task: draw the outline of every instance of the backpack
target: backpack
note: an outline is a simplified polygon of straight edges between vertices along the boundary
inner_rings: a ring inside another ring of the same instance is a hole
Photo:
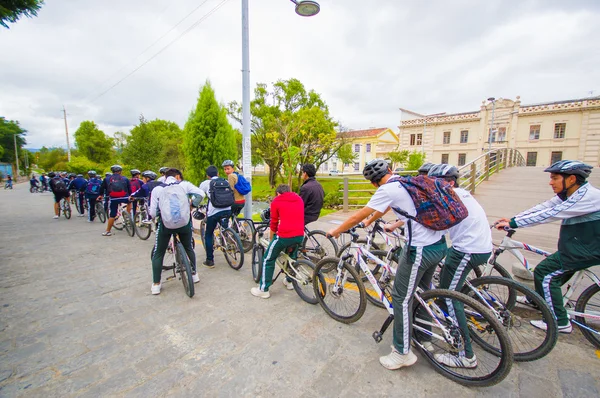
[[[56,193],[60,193],[65,194],[63,193],[68,193],[68,189],[66,184],[64,180],[61,178],[55,178],[54,181],[54,192]]]
[[[228,181],[223,178],[219,177],[217,178],[211,179],[209,187],[209,200],[211,204],[214,208],[225,208],[229,207],[234,204],[234,195],[233,191],[230,186]]]
[[[162,222],[166,228],[173,229],[177,229],[186,226],[190,220],[190,207],[188,197],[184,189],[178,185],[180,183],[174,183],[164,187],[161,193],[158,205]]]
[[[403,210],[398,208],[393,208],[394,211],[410,220],[414,220],[425,227],[432,230],[438,231],[442,231],[458,224],[468,216],[468,211],[449,183],[442,179],[432,178],[425,176],[421,176],[411,177],[406,177],[394,178],[387,182],[396,182],[402,185],[408,192],[413,202],[416,209],[417,215],[413,217]]]
[[[108,186],[108,191],[110,198],[122,198],[127,196],[127,184],[126,179],[122,176],[117,174],[113,174],[109,179]]]
[[[94,195],[99,194],[101,185],[101,181],[97,178],[90,178],[86,188],[86,193]]]
[[[139,190],[142,186],[142,182],[141,180],[137,178],[134,178],[130,180],[131,188],[131,193],[133,193]]]
[[[235,172],[238,178],[237,182],[234,186],[234,188],[239,194],[244,195],[248,194],[251,190],[251,186],[250,184],[244,176],[239,174],[240,173]]]

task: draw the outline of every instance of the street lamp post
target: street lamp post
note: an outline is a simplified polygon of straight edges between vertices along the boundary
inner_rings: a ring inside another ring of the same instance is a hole
[[[495,97],[491,97],[487,100],[492,102],[492,117],[490,125],[490,129],[488,139],[488,151],[491,151],[492,141],[492,136],[494,123],[495,109]]]
[[[16,170],[17,172],[15,176],[14,174],[14,179],[15,183],[17,181],[20,174],[19,166],[18,151],[17,142],[16,138],[18,134],[15,134],[14,137],[15,156],[16,162],[15,160],[16,166]]]
[[[251,183],[252,179],[251,158],[251,141],[250,118],[250,82],[249,59],[249,29],[248,6],[248,0],[242,0],[242,84],[243,88],[242,101],[242,112],[243,158],[242,160],[244,177]],[[299,16],[309,17],[318,14],[320,10],[320,6],[316,1],[308,0],[290,0],[296,5],[295,11]],[[244,208],[244,218],[252,218],[252,191],[246,195],[246,205]]]

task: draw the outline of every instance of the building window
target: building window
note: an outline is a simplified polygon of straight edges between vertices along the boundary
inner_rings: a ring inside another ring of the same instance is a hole
[[[359,164],[360,163],[356,162],[354,164],[354,171],[359,171]]]
[[[537,160],[537,152],[527,152],[526,165],[529,166],[536,166]]]
[[[349,163],[344,163],[344,167],[348,167],[349,165]]]
[[[564,139],[565,137],[566,127],[566,123],[555,123],[554,130],[554,139]]]
[[[498,130],[497,141],[500,142],[505,142],[506,140],[506,128],[504,127],[499,127]]]
[[[422,145],[422,134],[417,134],[416,137],[416,145]]]
[[[441,157],[441,163],[446,164],[448,164],[449,156],[449,154],[442,154]]]
[[[367,153],[371,152],[371,143],[367,143],[366,146],[366,151]]]
[[[410,145],[413,146],[415,145],[416,141],[416,134],[411,134],[410,137]]]
[[[555,151],[551,152],[551,160],[550,164],[554,164],[554,163],[562,160],[562,151]]]
[[[443,144],[450,144],[450,140],[451,132],[449,131],[447,131],[443,133]]]
[[[466,164],[466,153],[459,153],[458,156],[458,166],[462,166]]]
[[[360,151],[360,144],[355,144],[354,147],[354,152],[359,153]]]
[[[337,169],[337,162],[333,162],[332,166],[334,170]]]
[[[461,132],[460,139],[460,143],[467,143],[468,141],[468,130],[464,130],[462,131]]]
[[[538,140],[540,136],[540,125],[531,125],[530,128],[529,140]]]

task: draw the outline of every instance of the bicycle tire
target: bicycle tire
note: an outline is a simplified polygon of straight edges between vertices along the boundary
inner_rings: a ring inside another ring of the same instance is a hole
[[[75,205],[76,209],[79,214],[83,214],[84,213],[84,209],[80,206],[79,200],[77,197],[75,200]]]
[[[448,342],[440,343],[431,341],[429,335],[415,328],[415,326],[428,325],[418,317],[422,315],[425,311],[418,300],[414,300],[413,321],[413,333],[412,337],[415,342],[415,346],[432,365],[438,373],[460,384],[471,387],[485,387],[494,385],[502,381],[510,372],[513,362],[512,344],[504,327],[487,308],[475,300],[459,292],[442,289],[434,289],[419,294],[425,303],[446,305],[447,300],[458,301],[468,308],[472,308],[481,314],[484,319],[489,322],[487,328],[493,331],[495,338],[499,340],[500,351],[493,355],[478,351],[475,355],[477,356],[478,366],[474,368],[449,367],[439,362],[435,356],[447,347],[452,347]],[[455,323],[445,326],[453,337],[459,336],[464,343],[465,336]],[[441,312],[443,319],[435,318],[443,324],[448,323],[452,318]],[[472,322],[469,326],[470,335],[480,332]],[[498,361],[490,366],[480,366],[483,360]],[[433,350],[426,350],[421,343],[431,342]],[[452,353],[456,351],[457,347],[453,347],[447,352]],[[484,374],[475,373],[483,369]],[[478,347],[473,345],[474,350]]]
[[[200,223],[200,229],[199,227],[200,232],[200,236],[202,245],[206,252],[205,236],[206,230],[206,224],[204,220],[203,219]]]
[[[344,262],[341,270],[338,270],[340,259],[335,257],[326,257],[319,262],[315,268],[314,273],[318,275],[322,275],[322,278],[313,278],[313,283],[314,293],[320,305],[327,314],[338,322],[349,324],[358,321],[364,314],[366,307],[366,296],[365,287],[354,267]],[[334,287],[338,276],[338,273],[343,282],[339,288]],[[354,282],[349,281],[351,276]]]
[[[222,248],[227,262],[233,270],[238,270],[242,268],[244,261],[244,254],[243,247],[238,234],[231,228],[227,228],[222,231],[223,244],[224,244],[223,248]]]
[[[290,275],[304,281],[301,286],[296,279],[292,279],[293,288],[301,299],[309,304],[316,305],[318,302],[313,285],[313,281],[315,266],[311,261],[300,259],[295,261],[293,265],[302,275]],[[288,268],[288,272],[292,272],[292,270]]]
[[[97,203],[95,206],[96,214],[101,222],[104,223],[106,222],[106,214],[103,206],[101,203]]]
[[[124,229],[124,220],[121,214],[119,213],[117,213],[117,215],[114,219],[113,227],[117,230],[121,231],[122,230]]]
[[[184,248],[181,242],[177,242],[175,246],[175,250],[176,270],[180,273],[180,277],[184,286],[184,290],[187,296],[191,298],[195,295],[195,289],[192,276],[192,270],[190,261]]]
[[[142,240],[147,240],[151,233],[152,227],[151,229],[151,224],[147,224],[142,222],[146,217],[146,210],[141,210],[143,211],[138,211],[135,215],[135,232],[138,237]]]
[[[600,288],[597,284],[593,284],[584,291],[577,300],[575,310],[579,312],[585,313],[591,299],[595,300],[592,305],[596,314],[600,313]],[[586,339],[598,349],[600,349],[600,327],[600,323],[598,320],[592,327],[584,317],[576,316],[575,319],[580,330]],[[586,327],[595,331],[595,333],[587,328]]]
[[[510,272],[509,272],[502,266],[495,261],[494,261],[493,265],[492,274],[490,275],[483,275],[483,271],[482,270],[484,266],[483,265],[475,268],[473,271],[477,274],[477,278],[484,276],[500,276],[509,279],[513,279],[513,278]]]
[[[63,213],[66,219],[70,219],[71,217],[71,210],[70,206],[68,202],[65,202],[65,208],[63,209]]]
[[[124,228],[127,234],[132,238],[135,234],[135,227],[132,221],[130,214],[125,210],[123,210],[122,215]]]
[[[514,280],[495,276],[488,276],[474,279],[470,281],[474,288],[485,290],[479,293],[490,298],[485,304],[493,307],[497,311],[502,323],[511,339],[514,355],[514,361],[525,362],[536,360],[544,357],[555,347],[558,337],[558,326],[550,308],[543,298],[530,288]],[[532,311],[541,312],[542,319],[547,325],[547,331],[536,328],[530,324],[528,319],[523,318],[531,318],[531,314],[524,314]],[[524,306],[517,306],[516,296],[524,296],[539,309],[535,310]],[[475,294],[469,286],[465,285],[461,292],[482,303],[482,298]],[[491,352],[496,351],[496,347],[486,347]],[[476,341],[481,345],[488,345],[483,341]]]
[[[264,250],[265,250],[263,246],[259,244],[255,244],[253,248],[252,255],[252,273],[254,282],[259,283],[261,279],[262,275],[262,266],[264,258]]]
[[[319,230],[313,230],[305,234],[302,244],[300,254],[308,260],[314,263],[318,262],[323,258],[337,255],[338,249],[337,244],[333,238],[327,236],[326,232]]]
[[[244,253],[246,253],[253,249],[255,242],[255,229],[251,220],[245,219],[238,219],[231,224],[234,230],[239,236],[243,247]]]

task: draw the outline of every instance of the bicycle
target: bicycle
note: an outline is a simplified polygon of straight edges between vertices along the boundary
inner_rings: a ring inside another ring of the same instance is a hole
[[[315,265],[308,260],[296,258],[300,247],[299,245],[295,245],[281,252],[276,260],[276,264],[280,270],[273,279],[273,284],[281,274],[290,279],[293,287],[300,298],[304,301],[310,304],[316,305],[318,301],[314,295],[313,282]],[[260,225],[256,229],[258,237],[253,248],[252,257],[252,272],[254,281],[259,283],[262,277],[263,269],[264,252],[269,245],[269,240],[265,233],[269,227],[269,223],[257,223]]]
[[[44,192],[43,188],[42,188],[38,186],[30,186],[30,193],[40,193]]]
[[[418,287],[413,295],[415,300],[412,310],[412,340],[414,345],[433,366],[437,372],[450,379],[467,386],[489,386],[499,383],[508,375],[512,366],[513,358],[512,344],[504,327],[492,313],[479,302],[459,292],[440,289],[424,291]],[[338,262],[336,268],[321,278],[313,280],[314,291],[319,303],[328,315],[342,323],[353,323],[362,317],[366,307],[365,286],[354,266],[346,263],[351,254],[347,254],[341,259],[333,259]],[[389,315],[379,331],[375,331],[372,336],[377,343],[381,342],[385,332],[394,319],[391,294],[391,282],[395,273],[389,264],[376,257],[357,243],[359,236],[353,228],[351,232],[353,247],[356,251],[356,260],[387,310]],[[472,346],[477,358],[478,366],[474,368],[458,368],[446,366],[438,360],[439,355],[463,355],[470,337],[482,350]],[[459,319],[454,317],[449,305],[455,306],[462,303],[466,314],[476,314],[477,318],[466,318],[469,335],[465,335],[459,324]],[[382,270],[380,279],[376,279],[364,260],[364,256],[379,264]],[[324,259],[315,267],[315,274],[321,273],[324,263],[330,259]],[[486,343],[483,347],[481,341]]]
[[[229,222],[229,227],[236,232],[239,236],[242,243],[244,253],[249,252],[254,247],[255,241],[255,230],[254,223],[251,219],[241,218],[232,215]]]
[[[213,249],[222,251],[229,266],[235,270],[239,270],[243,266],[244,260],[244,251],[242,243],[238,234],[232,229],[228,227],[226,218],[224,218],[218,222],[214,232],[214,244]],[[200,233],[203,246],[206,250],[205,238],[206,228],[206,213],[205,216],[200,222]],[[198,211],[206,212],[206,205],[198,207]]]
[[[69,201],[69,199],[64,197],[60,200],[59,205],[59,212],[58,216],[60,217],[61,213],[64,215],[66,219],[70,219],[71,217],[71,209]]]
[[[170,239],[169,244],[165,253],[165,257],[163,261],[163,271],[173,270],[173,275],[166,278],[166,280],[170,280],[178,277],[183,281],[184,290],[188,297],[192,298],[195,293],[191,263],[182,243],[179,240],[176,234],[173,234]]]
[[[148,206],[144,198],[135,199],[138,203],[137,207],[137,211],[134,216],[134,220],[135,232],[141,240],[147,240],[152,232],[154,221],[150,222],[145,222],[148,218]]]
[[[121,230],[125,229],[127,234],[131,237],[133,237],[135,233],[135,226],[131,218],[131,216],[127,210],[127,204],[123,203],[120,203],[117,208],[117,212],[113,226],[116,230]]]
[[[99,220],[103,223],[105,223],[107,218],[107,216],[102,202],[100,201],[95,203],[95,212]]]
[[[563,301],[566,309],[571,318],[571,322],[575,324],[590,343],[600,350],[600,278],[595,273],[588,269],[584,269],[575,272],[569,281],[563,297]],[[532,274],[533,267],[520,251],[531,252],[544,257],[548,257],[551,253],[519,241],[512,239],[517,230],[507,228],[505,236],[495,250],[482,271],[482,275],[487,275],[494,271],[509,274],[507,270],[497,262],[498,256],[507,251],[518,259],[521,272]],[[580,289],[582,282],[586,277],[593,283],[581,293],[577,299],[573,297],[576,291]],[[517,295],[513,292],[512,297]]]

